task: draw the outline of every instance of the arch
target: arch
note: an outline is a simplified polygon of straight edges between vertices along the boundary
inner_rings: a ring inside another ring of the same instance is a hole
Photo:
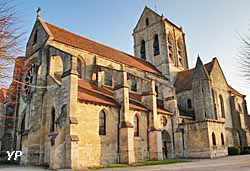
[[[110,86],[114,85],[113,84],[113,80],[112,75],[110,71],[104,71],[104,78],[105,76],[104,80],[104,84]]]
[[[187,103],[188,109],[192,109],[192,103],[191,99],[187,99]]]
[[[168,157],[169,152],[171,152],[171,141],[169,133],[165,130],[164,129],[161,133],[162,139],[162,145],[163,159],[167,159]]]
[[[79,78],[84,79],[85,77],[86,63],[84,59],[80,56],[78,56],[77,59],[77,72],[79,76]]]
[[[131,91],[137,92],[137,81],[135,79],[131,79]]]
[[[55,77],[56,79],[60,80],[64,70],[63,62],[61,56],[57,55],[52,55],[50,58],[50,63],[49,67],[50,67],[49,69],[50,75]],[[40,66],[39,68],[41,68]]]
[[[104,110],[101,110],[99,113],[99,135],[106,135],[106,114]]]
[[[173,41],[174,43],[173,35],[170,31],[168,34],[167,40],[168,44],[168,54],[171,61],[174,62],[173,55]]]
[[[146,26],[150,25],[149,24],[149,19],[147,17],[145,21]]]
[[[225,114],[224,103],[222,95],[219,95],[220,106],[221,112],[221,117],[224,118],[225,118]]]
[[[212,142],[215,147],[216,144],[216,138],[214,132],[212,132]]]
[[[160,54],[159,43],[159,39],[158,34],[155,34],[154,37],[153,47],[154,51],[154,56],[159,55]]]
[[[183,42],[181,38],[178,38],[177,41],[177,47],[178,61],[180,65],[183,65]]]
[[[142,40],[141,42],[140,53],[141,59],[146,60],[146,51],[145,44],[145,40]]]
[[[163,127],[167,126],[167,118],[165,116],[161,116],[160,119],[161,126]]]
[[[222,145],[226,144],[224,142],[224,136],[222,132],[221,135],[221,145]]]
[[[139,136],[139,118],[137,114],[134,116],[134,136]]]
[[[55,130],[55,109],[53,106],[51,110],[51,115],[50,128],[50,132],[54,132]]]

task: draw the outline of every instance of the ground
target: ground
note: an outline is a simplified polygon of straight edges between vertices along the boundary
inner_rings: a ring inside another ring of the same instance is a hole
[[[174,171],[172,170],[179,171],[231,171],[249,171],[250,169],[250,155],[242,155],[240,156],[233,156],[215,159],[211,159],[195,160],[193,162],[181,163],[165,165],[151,166],[128,168],[103,169],[100,171]],[[44,171],[49,169],[45,169],[37,167],[29,167],[7,166],[1,166],[1,163],[0,166],[0,171]]]

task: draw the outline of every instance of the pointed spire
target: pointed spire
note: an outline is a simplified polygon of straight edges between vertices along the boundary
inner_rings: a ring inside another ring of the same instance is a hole
[[[37,17],[41,17],[41,9],[42,8],[38,7],[36,13],[37,11]]]
[[[203,63],[198,53],[197,60],[193,76],[193,79],[209,79],[209,75],[204,65],[203,64]]]

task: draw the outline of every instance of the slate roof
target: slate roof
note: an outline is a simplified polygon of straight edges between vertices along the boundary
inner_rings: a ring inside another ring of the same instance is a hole
[[[161,75],[161,72],[156,69],[153,65],[146,61],[140,59],[121,51],[96,42],[83,37],[68,31],[62,28],[60,28],[56,26],[46,22],[45,23],[52,34],[53,36],[53,40],[57,42],[87,51],[107,58],[116,62],[130,66],[141,70],[159,75]]]

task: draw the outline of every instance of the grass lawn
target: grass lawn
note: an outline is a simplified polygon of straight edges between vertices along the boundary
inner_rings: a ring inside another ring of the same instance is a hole
[[[119,164],[103,165],[99,166],[91,167],[88,169],[93,169],[95,170],[107,168],[117,168],[130,167],[134,167],[147,166],[158,165],[171,164],[175,163],[190,162],[190,160],[184,160],[174,159],[170,159],[168,160],[152,161],[148,161],[142,162],[131,164]]]

